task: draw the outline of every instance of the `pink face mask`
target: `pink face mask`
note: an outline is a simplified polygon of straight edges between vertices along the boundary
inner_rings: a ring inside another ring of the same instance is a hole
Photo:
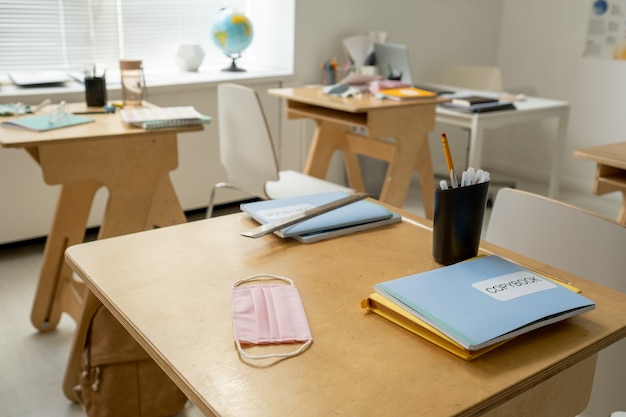
[[[250,359],[259,359],[275,357],[289,357],[297,355],[304,351],[313,342],[309,326],[298,290],[291,279],[282,276],[266,275],[256,275],[234,282],[232,290],[232,310],[234,337],[238,349],[241,355]],[[276,353],[264,355],[250,355],[242,349],[241,344],[282,344],[284,343],[303,343],[297,351],[286,353]],[[247,282],[260,280],[281,280],[290,284],[240,285]]]

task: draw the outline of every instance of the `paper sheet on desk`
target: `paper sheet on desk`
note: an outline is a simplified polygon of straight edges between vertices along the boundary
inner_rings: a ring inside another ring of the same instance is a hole
[[[349,86],[343,83],[339,83],[329,86],[323,87],[322,90],[323,93],[331,96],[342,97],[347,97],[358,96],[363,92],[367,91],[367,85],[363,85],[362,87]]]

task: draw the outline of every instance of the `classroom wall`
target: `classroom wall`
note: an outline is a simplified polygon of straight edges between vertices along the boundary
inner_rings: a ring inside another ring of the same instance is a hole
[[[444,66],[465,64],[494,65],[501,67],[505,91],[569,101],[571,106],[566,145],[562,155],[561,186],[585,193],[591,193],[594,170],[594,163],[572,158],[573,149],[624,140],[626,128],[621,119],[626,99],[626,63],[582,57],[591,0],[471,0],[375,0],[365,3],[361,0],[338,1],[322,0],[315,2],[296,2],[296,16],[295,85],[320,82],[319,64],[328,58],[345,56],[341,47],[341,38],[373,30],[389,32],[388,41],[409,44],[414,79],[437,83]],[[488,168],[539,181],[547,184],[551,167],[551,145],[556,126],[555,120],[545,120],[486,132],[483,163]],[[283,129],[283,164],[301,168],[313,126],[290,121]],[[447,126],[437,125],[431,136],[431,153],[436,168],[444,162],[436,145],[439,132],[451,130],[452,139],[457,141],[455,159],[463,157],[466,133]],[[304,143],[286,142],[284,137],[303,136]],[[600,198],[619,201],[620,195],[614,193]]]
[[[442,66],[457,61],[495,64],[500,26],[501,0],[376,0],[365,2],[361,0],[346,0],[339,2],[322,0],[314,2],[297,2],[295,68],[298,82],[319,82],[319,66],[325,60],[334,56],[341,60],[345,57],[341,45],[342,38],[373,31],[387,31],[389,42],[409,44],[415,78],[437,80]]]
[[[381,0],[343,0],[339,2],[328,0],[311,2],[296,1],[295,46],[295,77],[290,85],[296,86],[320,82],[320,64],[326,60],[335,56],[341,63],[346,57],[341,44],[343,38],[372,31],[387,31],[388,42],[408,44],[414,79],[432,82],[440,82],[440,73],[445,66],[460,63],[490,65],[496,65],[500,27],[502,0]],[[281,146],[282,152],[281,163],[284,167],[302,169],[314,127],[311,122],[285,121],[283,125]],[[445,166],[441,149],[431,145],[435,166],[439,161]],[[382,172],[375,165],[369,164],[363,170],[366,177],[368,170],[378,177]],[[339,180],[341,176],[335,163],[335,172],[329,176],[334,180]],[[438,126],[431,136],[431,143],[436,145]],[[467,133],[459,133],[466,137]]]
[[[502,70],[506,90],[570,101],[572,106],[566,148],[562,158],[563,186],[590,193],[594,167],[592,163],[571,158],[571,151],[576,148],[622,140],[626,135],[620,117],[626,99],[624,77],[626,63],[582,58],[590,0],[526,0],[522,2],[513,0],[349,0],[338,2],[320,0],[315,2],[295,1],[295,77],[286,80],[285,86],[320,82],[320,63],[331,57],[345,58],[340,39],[373,30],[389,32],[388,41],[409,44],[414,77],[418,80],[437,82],[444,66],[459,64],[498,65]],[[547,182],[550,167],[549,144],[555,128],[548,122],[523,125],[487,133],[483,163],[519,175],[530,175]],[[287,121],[279,110],[282,121],[281,135],[275,137],[283,167],[299,169],[303,167],[313,127],[311,122]],[[56,189],[41,184],[40,173],[34,169],[30,176],[21,177],[21,181],[43,188],[37,198],[54,200]],[[210,91],[179,97],[180,102],[192,101],[208,109],[213,108],[212,95]],[[442,128],[438,125],[432,134],[431,151],[436,166],[444,161],[436,140]],[[3,157],[25,166],[33,165],[21,151],[3,150]],[[37,222],[46,223],[29,207],[17,209],[28,224],[36,217]],[[6,175],[0,183],[2,189],[13,189],[18,198],[20,193]],[[181,164],[185,171],[193,171],[201,162],[189,165],[184,149]],[[204,196],[183,195],[181,200],[193,200],[188,206],[194,207]],[[278,99],[263,96],[266,105],[278,109],[281,104]],[[619,199],[618,195],[613,194],[602,198]],[[203,182],[211,183],[212,179],[201,176]]]
[[[562,186],[590,193],[596,165],[589,161],[576,159],[571,156],[574,149],[626,140],[626,128],[624,114],[626,107],[626,62],[582,57],[592,0],[503,0],[502,34],[498,48],[498,64],[502,69],[506,87],[511,91],[518,91],[569,101],[571,105],[567,140],[562,157]],[[498,141],[492,139],[489,158],[507,163],[519,170],[542,173],[550,167],[545,157],[549,149],[545,137],[546,126],[537,124],[525,129],[512,129],[507,133],[512,141]],[[624,340],[610,347],[611,356],[600,355],[590,404],[581,415],[585,417],[609,416],[612,411],[626,410],[626,389],[624,385],[623,365],[612,363],[611,359],[621,357],[623,364],[625,343]],[[622,199],[618,192],[596,198],[616,200]]]
[[[592,0],[526,0],[522,2],[514,0],[502,0],[502,29],[498,47],[497,62],[502,69],[505,88],[513,92],[519,92],[568,101],[571,105],[567,139],[562,159],[562,186],[587,192],[591,190],[595,167],[593,163],[573,158],[571,154],[574,149],[626,140],[626,125],[624,121],[624,110],[626,106],[626,62],[583,57],[587,27]],[[549,143],[545,139],[546,127],[539,124],[528,129],[513,129],[507,132],[512,140],[494,142],[488,148],[490,160],[501,161],[521,172],[538,172],[546,176],[549,169]],[[619,198],[619,194],[613,194],[602,198]]]

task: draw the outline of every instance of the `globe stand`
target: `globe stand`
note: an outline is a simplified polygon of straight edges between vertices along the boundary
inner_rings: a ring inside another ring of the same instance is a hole
[[[237,54],[237,56],[232,56],[228,55],[228,57],[232,59],[231,64],[229,67],[222,69],[222,71],[229,72],[245,72],[246,70],[237,66],[236,64],[236,60],[241,57],[241,54]]]

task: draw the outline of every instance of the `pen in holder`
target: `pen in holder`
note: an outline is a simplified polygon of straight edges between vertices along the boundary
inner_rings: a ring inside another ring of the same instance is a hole
[[[468,259],[477,255],[482,229],[484,214],[488,196],[489,182],[487,181],[482,183],[454,188],[435,190],[433,228],[433,256],[436,261],[445,265],[453,264]]]

